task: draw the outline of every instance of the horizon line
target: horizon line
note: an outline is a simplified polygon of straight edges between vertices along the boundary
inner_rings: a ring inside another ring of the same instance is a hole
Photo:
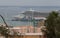
[[[0,5],[1,6],[14,6],[12,5]],[[21,4],[21,6],[22,6],[22,5]],[[27,5],[26,4],[26,6],[27,6]],[[31,4],[31,6],[32,6],[32,5]]]

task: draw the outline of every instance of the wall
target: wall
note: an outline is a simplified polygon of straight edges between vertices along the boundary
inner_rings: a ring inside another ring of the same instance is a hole
[[[9,36],[9,38],[46,38],[46,37],[38,35],[26,35],[22,36]]]

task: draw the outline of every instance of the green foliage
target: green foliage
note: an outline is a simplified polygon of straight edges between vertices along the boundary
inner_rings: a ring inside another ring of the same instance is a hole
[[[56,32],[56,38],[60,38],[60,32]]]
[[[47,37],[50,38],[56,38],[57,32],[58,28],[59,30],[58,26],[60,26],[60,22],[59,18],[60,20],[59,13],[58,12],[52,11],[47,18],[46,22],[46,26],[49,32],[50,33],[46,33],[48,34]]]
[[[7,28],[8,28],[8,26],[6,22],[5,21],[5,20],[1,14],[0,16],[2,19],[5,25],[6,26],[0,25],[0,34],[6,37],[7,38],[9,37],[7,37],[9,32]]]
[[[8,29],[4,28],[6,27],[0,26],[0,33],[4,35],[9,34],[7,33]]]
[[[0,26],[0,34],[6,37],[7,38],[9,31],[6,27],[2,26]]]

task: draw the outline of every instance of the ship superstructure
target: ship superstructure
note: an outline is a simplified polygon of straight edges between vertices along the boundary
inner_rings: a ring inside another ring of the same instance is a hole
[[[21,13],[22,15],[18,15],[13,17],[15,19],[12,19],[12,21],[33,21],[33,20],[41,20],[42,18],[44,21],[46,18],[45,18],[46,16],[43,15],[49,15],[44,13],[40,13],[39,11],[31,10],[31,9],[27,11],[25,11],[25,12]],[[23,15],[23,16],[22,16]]]

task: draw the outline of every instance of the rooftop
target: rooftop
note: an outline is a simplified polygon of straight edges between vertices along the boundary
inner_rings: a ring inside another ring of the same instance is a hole
[[[41,32],[41,28],[42,28],[44,27],[39,27],[27,26],[18,26],[16,27],[10,28],[11,31],[15,32],[19,35],[43,35],[42,30]],[[13,33],[12,32],[12,34],[13,34]]]

